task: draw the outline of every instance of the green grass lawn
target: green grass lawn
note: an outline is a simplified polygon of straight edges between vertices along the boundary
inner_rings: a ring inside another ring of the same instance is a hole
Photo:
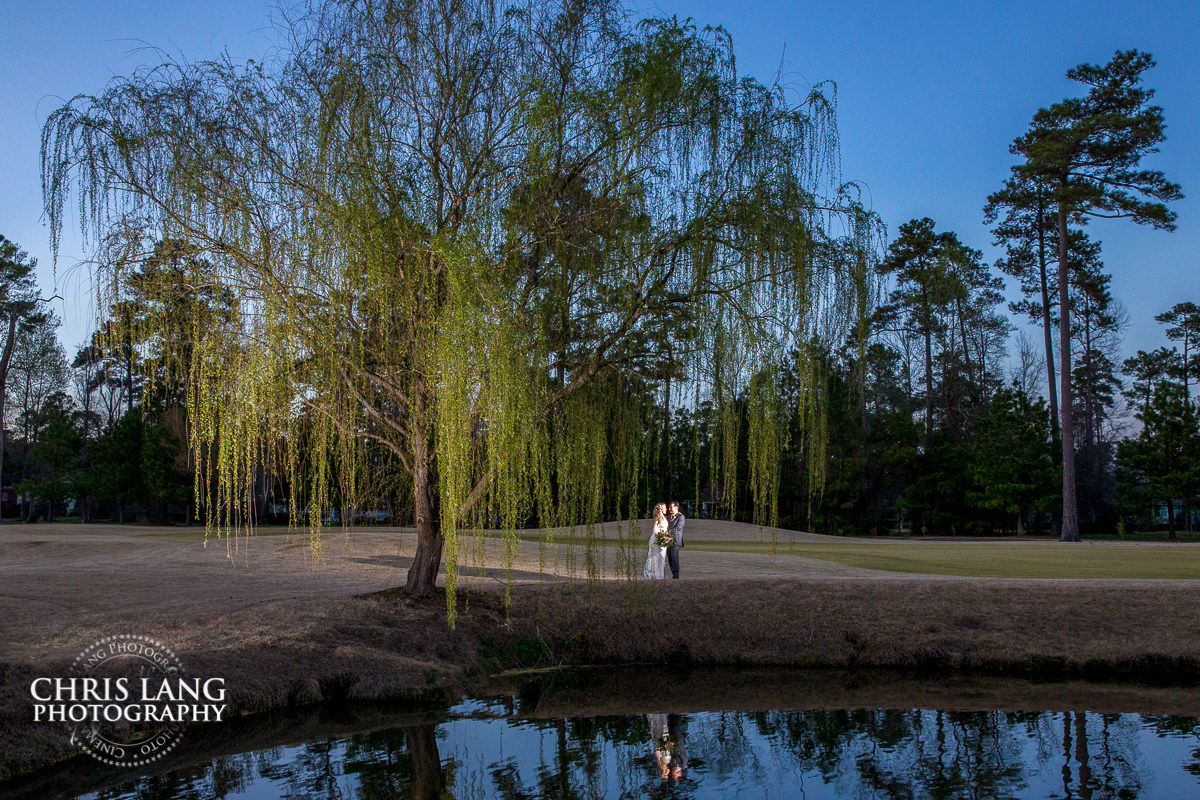
[[[1010,578],[1145,579],[1200,579],[1200,547],[1193,544],[1133,544],[1066,544],[1049,541],[943,541],[856,539],[821,543],[756,542],[691,539],[685,550],[690,551],[772,554],[784,559],[793,556],[829,561],[858,568],[914,574]],[[191,528],[151,529],[136,534],[153,539],[182,542],[200,542],[204,536],[203,526]],[[288,535],[287,527],[261,526],[255,529],[254,536]],[[554,544],[586,546],[585,536],[555,536]],[[597,536],[590,542],[594,547],[616,548],[621,544],[617,538]],[[534,531],[521,531],[518,537],[527,542],[541,541],[541,534]],[[343,535],[338,525],[325,528],[326,535]],[[289,532],[306,538],[306,528]],[[639,536],[635,547],[643,547]]]
[[[860,568],[905,573],[977,577],[1032,578],[1200,579],[1200,547],[1188,545],[1138,546],[1119,546],[1059,543],[1051,541],[948,542],[944,541],[850,539],[826,543],[751,542],[691,539],[684,551],[755,553],[812,558]],[[555,537],[555,543],[582,545],[586,543],[583,537]],[[615,547],[620,543],[616,539],[598,537],[592,541],[594,546]],[[522,532],[521,539],[538,542],[538,535]]]
[[[1200,579],[1200,546],[1117,546],[1039,542],[942,542],[896,541],[875,542],[861,541],[828,543],[779,544],[775,550],[781,557],[791,555],[823,560],[860,568],[919,574],[1016,578]],[[697,550],[770,553],[771,543],[695,542],[687,546]]]

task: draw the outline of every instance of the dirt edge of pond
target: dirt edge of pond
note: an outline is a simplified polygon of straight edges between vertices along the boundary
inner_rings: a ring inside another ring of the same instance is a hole
[[[230,717],[330,701],[442,701],[485,687],[506,670],[556,666],[652,665],[880,669],[939,675],[982,673],[1052,680],[1079,678],[1188,685],[1200,678],[1200,593],[1190,584],[1141,582],[914,580],[864,580],[587,583],[513,587],[507,611],[501,590],[461,592],[456,628],[447,627],[444,598],[415,599],[395,590],[342,597],[279,601],[198,617],[107,619],[107,633],[134,631],[170,643],[191,676],[226,678]],[[0,781],[76,756],[62,725],[33,722],[29,688],[34,677],[71,675],[71,658],[30,656],[0,663]],[[65,643],[45,642],[44,652],[64,652]]]

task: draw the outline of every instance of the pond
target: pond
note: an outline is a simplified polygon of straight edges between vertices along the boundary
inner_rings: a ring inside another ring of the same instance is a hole
[[[1008,680],[726,670],[697,672],[611,670],[515,678],[484,696],[437,709],[334,706],[249,720],[216,734],[188,731],[193,747],[212,751],[143,775],[108,771],[82,762],[14,788],[13,796],[112,798],[621,798],[834,798],[1170,798],[1200,796],[1200,722],[1194,688],[1161,689],[1100,684],[1037,684]],[[815,707],[821,697],[844,705]]]

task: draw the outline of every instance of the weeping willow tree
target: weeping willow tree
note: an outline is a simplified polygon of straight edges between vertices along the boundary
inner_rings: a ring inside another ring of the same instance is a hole
[[[514,532],[535,516],[545,528],[597,522],[605,491],[616,493],[631,520],[645,509],[637,481],[654,456],[639,393],[656,391],[669,362],[680,396],[712,400],[723,412],[721,457],[728,487],[737,455],[735,407],[751,415],[749,448],[756,515],[773,524],[785,414],[772,368],[800,343],[843,336],[868,315],[881,226],[838,178],[836,129],[830,86],[798,91],[737,76],[727,34],[670,18],[633,22],[620,5],[602,0],[539,2],[475,0],[344,0],[279,12],[277,57],[269,63],[171,62],[114,80],[101,94],[76,97],[49,117],[43,133],[43,191],[55,246],[73,197],[107,294],[116,297],[150,241],[179,238],[203,256],[190,289],[231,293],[236,312],[196,325],[184,377],[200,499],[218,532],[247,517],[255,475],[266,465],[292,475],[293,504],[307,506],[314,527],[334,494],[352,500],[373,492],[383,450],[404,476],[390,485],[413,509],[418,545],[405,585],[418,595],[430,594],[444,558],[451,610],[464,532],[481,526]]]

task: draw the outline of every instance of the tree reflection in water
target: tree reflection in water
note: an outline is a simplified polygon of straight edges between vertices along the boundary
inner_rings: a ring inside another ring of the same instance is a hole
[[[209,800],[247,792],[290,798],[422,799],[494,797],[510,800],[567,800],[605,797],[702,798],[750,790],[757,796],[908,798],[970,798],[1049,797],[1076,800],[1173,796],[1173,786],[1194,793],[1200,783],[1200,727],[1196,718],[1059,712],[1026,713],[919,710],[836,710],[658,714],[568,719],[519,719],[499,715],[507,709],[495,706],[482,715],[477,704],[470,712],[449,720],[219,758],[206,766],[143,779],[92,796],[102,798]],[[1164,763],[1178,774],[1164,774]]]

